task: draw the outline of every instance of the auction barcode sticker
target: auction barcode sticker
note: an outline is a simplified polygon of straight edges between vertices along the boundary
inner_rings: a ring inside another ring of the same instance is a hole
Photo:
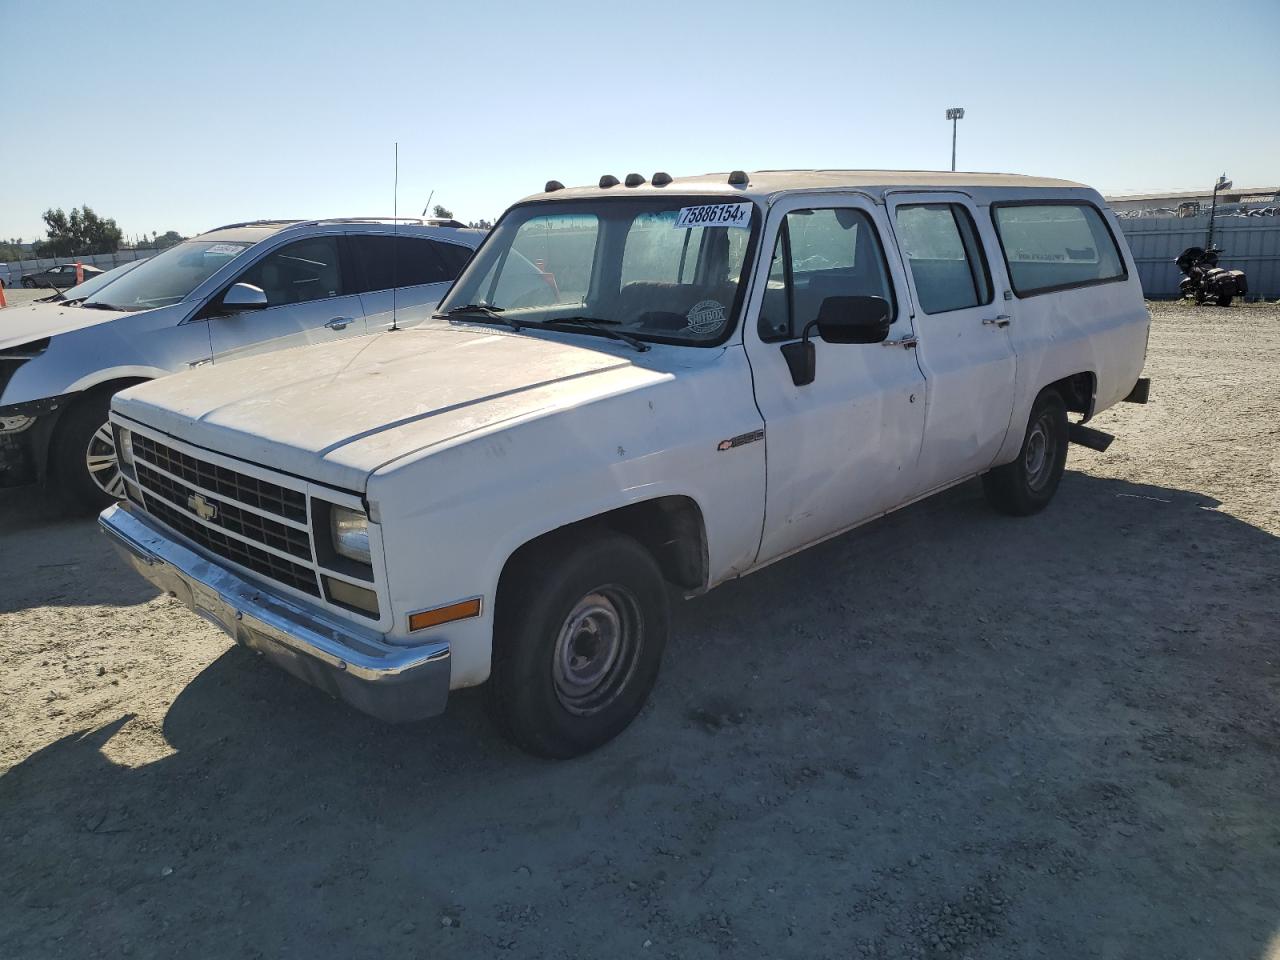
[[[751,217],[751,204],[743,202],[703,205],[680,208],[677,220],[674,225],[676,229],[682,229],[698,227],[728,227],[749,228]]]

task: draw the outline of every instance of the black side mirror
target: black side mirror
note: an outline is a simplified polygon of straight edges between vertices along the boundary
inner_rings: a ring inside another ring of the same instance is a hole
[[[837,344],[866,344],[883,342],[890,332],[891,312],[888,302],[884,298],[873,296],[831,296],[822,301],[817,318],[806,325],[800,341],[783,344],[781,350],[796,387],[812,383],[816,375],[816,352],[809,338],[810,332],[815,326],[824,341]]]
[[[882,342],[889,336],[891,321],[891,312],[888,302],[883,298],[875,296],[833,296],[823,299],[817,318],[811,325],[816,324],[820,336],[829,343],[850,344],[865,344]]]

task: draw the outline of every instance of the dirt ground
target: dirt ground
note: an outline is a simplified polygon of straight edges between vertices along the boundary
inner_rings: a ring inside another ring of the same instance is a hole
[[[1094,421],[1119,437],[1106,455],[1074,447],[1057,501],[1041,516],[1017,521],[991,512],[972,483],[677,607],[672,640],[653,702],[619,741],[574,763],[544,763],[515,751],[490,730],[476,692],[455,697],[443,718],[397,729],[363,717],[275,670],[127,572],[89,521],[64,522],[30,492],[0,497],[0,957],[665,957],[1280,958],[1280,306],[1155,306],[1147,373],[1155,379],[1150,406],[1124,404]]]

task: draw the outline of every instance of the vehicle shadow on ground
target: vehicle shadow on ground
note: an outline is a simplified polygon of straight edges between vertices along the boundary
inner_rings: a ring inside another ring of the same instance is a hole
[[[109,760],[103,747],[138,721],[129,715],[58,740],[0,776],[0,954],[9,955],[273,956],[296,951],[318,956],[597,956],[644,952],[646,940],[663,956],[1262,956],[1278,928],[1280,763],[1274,616],[1280,588],[1280,541],[1191,492],[1068,473],[1052,508],[1023,521],[991,514],[972,483],[678,607],[660,685],[644,715],[615,743],[574,763],[546,763],[516,752],[490,730],[478,690],[456,696],[442,719],[390,728],[338,705],[239,648],[230,648],[181,692],[162,724],[172,755],[136,768]]]
[[[29,487],[0,491],[0,613],[40,606],[133,606],[159,595],[149,583],[129,571],[98,527],[96,515],[67,516],[55,500],[38,487]]]

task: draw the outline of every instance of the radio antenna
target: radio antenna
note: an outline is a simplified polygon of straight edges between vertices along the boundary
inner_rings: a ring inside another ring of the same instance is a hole
[[[398,140],[394,145],[393,212],[393,245],[392,254],[393,276],[392,299],[392,324],[389,331],[398,331],[397,320],[398,254],[399,250],[398,237]]]
[[[423,209],[421,216],[426,217],[431,205],[431,201],[434,195],[434,188],[429,194],[426,204]]]

